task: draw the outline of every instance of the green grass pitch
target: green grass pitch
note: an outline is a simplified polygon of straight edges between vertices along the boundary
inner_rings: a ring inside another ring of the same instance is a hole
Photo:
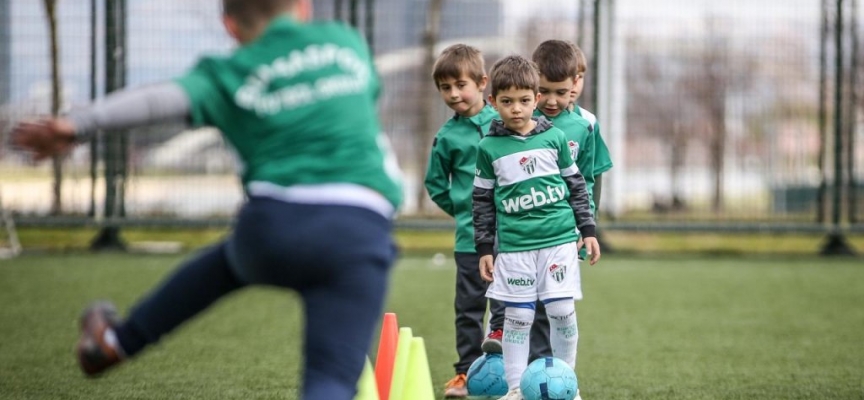
[[[864,399],[864,263],[860,259],[691,257],[635,258],[606,257],[599,265],[583,267],[583,286],[586,299],[577,305],[580,333],[578,374],[584,399]],[[75,365],[72,351],[77,335],[77,314],[91,299],[113,299],[123,311],[174,268],[179,256],[104,254],[31,255],[0,262],[0,399],[297,399],[302,318],[296,296],[271,289],[251,289],[230,296],[133,361],[100,379],[85,379]],[[387,310],[397,313],[399,323],[424,338],[436,391],[452,376],[455,358],[452,302],[454,269],[451,260],[439,267],[427,258],[402,258],[394,272]],[[333,320],[333,328],[351,336],[350,330]]]

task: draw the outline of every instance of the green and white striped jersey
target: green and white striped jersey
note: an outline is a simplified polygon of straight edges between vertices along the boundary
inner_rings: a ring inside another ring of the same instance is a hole
[[[475,243],[481,255],[487,253],[480,248],[489,245],[497,232],[500,252],[511,252],[541,249],[577,240],[577,218],[579,228],[585,236],[594,236],[594,223],[585,182],[573,160],[565,134],[544,118],[535,118],[538,126],[526,136],[521,136],[505,128],[499,119],[492,122],[488,136],[481,140],[478,151],[474,198]],[[494,212],[494,218],[490,214],[490,210]]]

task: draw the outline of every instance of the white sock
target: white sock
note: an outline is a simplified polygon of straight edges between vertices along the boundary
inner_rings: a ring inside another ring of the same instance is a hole
[[[502,346],[506,380],[510,389],[519,388],[521,377],[528,364],[530,345],[530,332],[535,313],[534,309],[514,307],[506,307],[504,324]]]
[[[566,362],[575,369],[577,353],[578,335],[578,327],[576,319],[575,306],[573,299],[555,301],[545,305],[550,325],[550,343],[552,348],[553,356]]]

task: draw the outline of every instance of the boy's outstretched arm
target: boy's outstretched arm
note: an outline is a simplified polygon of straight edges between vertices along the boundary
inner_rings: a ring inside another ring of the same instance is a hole
[[[23,122],[14,128],[12,136],[14,144],[33,152],[36,160],[65,153],[75,144],[89,139],[94,131],[102,129],[107,130],[122,129],[163,122],[187,122],[190,111],[189,97],[177,83],[169,82],[113,93],[101,101],[72,110],[66,117],[44,119],[37,122]]]
[[[451,172],[449,164],[448,156],[443,144],[436,138],[433,144],[428,163],[424,181],[426,189],[434,203],[446,213],[451,216],[455,216],[455,212],[453,203],[450,197],[450,184]]]
[[[187,122],[191,108],[189,96],[176,82],[166,82],[118,92],[111,94],[101,101],[79,109],[74,109],[66,116],[75,126],[77,135],[87,135],[97,130],[121,129],[166,122]]]

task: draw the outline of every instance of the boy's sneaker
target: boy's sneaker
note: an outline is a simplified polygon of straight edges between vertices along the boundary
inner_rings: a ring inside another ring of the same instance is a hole
[[[499,398],[498,400],[524,400],[524,398],[521,393],[521,390],[518,388],[514,388],[516,389],[512,389],[504,396]]]
[[[109,302],[99,302],[91,305],[83,312],[80,318],[81,335],[76,350],[79,366],[86,375],[90,377],[96,376],[105,370],[123,361],[125,357],[117,341],[112,328],[118,325],[120,321],[115,307]]]
[[[446,399],[462,399],[467,398],[468,394],[467,385],[467,379],[466,374],[460,373],[446,383],[445,388],[444,394]]]
[[[498,329],[489,333],[482,343],[481,348],[483,352],[488,353],[501,354],[503,351],[502,345],[503,331],[502,329]]]

